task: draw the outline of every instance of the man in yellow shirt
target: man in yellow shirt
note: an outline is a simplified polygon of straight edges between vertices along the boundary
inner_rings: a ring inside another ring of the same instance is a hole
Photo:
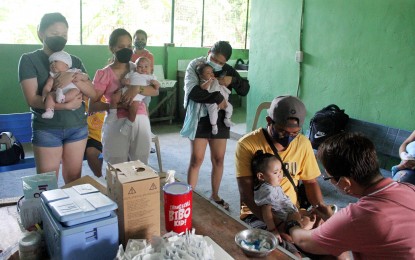
[[[313,206],[324,205],[321,190],[316,178],[321,174],[310,142],[307,137],[300,133],[306,114],[306,110],[304,105],[301,100],[293,96],[279,96],[273,100],[268,111],[266,131],[259,129],[247,134],[238,141],[235,156],[237,181],[240,193],[241,203],[241,219],[254,227],[263,227],[264,222],[256,220],[262,220],[262,216],[260,208],[254,203],[254,189],[253,178],[251,170],[251,161],[256,151],[263,150],[264,152],[274,154],[272,149],[266,139],[265,134],[269,135],[291,177],[297,186],[300,179],[305,187],[308,200]],[[281,182],[281,186],[284,192],[291,200],[294,204],[298,206],[297,195],[293,186],[288,178],[284,177]]]

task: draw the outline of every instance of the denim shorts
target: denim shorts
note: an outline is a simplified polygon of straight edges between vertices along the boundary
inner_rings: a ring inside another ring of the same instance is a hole
[[[88,130],[87,126],[81,126],[83,127],[78,127],[66,129],[59,129],[37,130],[33,130],[32,141],[33,145],[41,147],[60,147],[67,143],[76,142],[87,138],[88,134]]]

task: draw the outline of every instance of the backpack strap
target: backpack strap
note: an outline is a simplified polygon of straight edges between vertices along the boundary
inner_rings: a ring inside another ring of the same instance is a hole
[[[21,160],[25,159],[25,154],[24,149],[21,143],[16,139],[14,144],[13,145],[17,146],[20,152],[20,158]]]
[[[286,176],[293,186],[298,196],[298,188],[295,184],[291,176],[288,171],[284,165],[283,161],[280,156],[279,157],[278,151],[272,141],[266,129],[262,127],[262,131],[269,145],[273,151],[275,156],[282,164],[282,166],[283,174]]]

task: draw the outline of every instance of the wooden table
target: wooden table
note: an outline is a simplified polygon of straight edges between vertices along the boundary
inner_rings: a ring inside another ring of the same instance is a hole
[[[193,191],[192,204],[192,227],[195,228],[196,234],[208,236],[227,252],[231,256],[236,259],[255,259],[253,258],[248,258],[236,244],[233,239],[237,233],[248,228],[242,221],[237,220],[225,213],[223,209],[219,208],[203,197]],[[290,256],[281,251],[278,248],[264,259],[292,259]],[[165,227],[164,210],[164,203],[162,198],[161,209],[161,232],[162,234],[166,233]]]
[[[234,238],[237,233],[247,228],[247,226],[242,222],[235,219],[226,213],[223,209],[219,208],[203,197],[193,191],[192,212],[192,227],[196,229],[196,234],[208,236],[230,255],[236,259],[254,259],[252,258],[248,258],[234,242]],[[0,213],[1,219],[8,223],[0,223],[0,233],[5,234],[9,235],[3,238],[3,246],[6,244],[8,246],[15,244],[23,234],[17,221],[16,205],[12,202],[10,206],[0,207]],[[281,251],[278,248],[264,259],[293,259],[282,251]],[[163,194],[161,192],[161,208],[160,210],[161,230],[162,235],[166,233],[165,227]],[[18,259],[18,252],[17,252],[9,259]]]

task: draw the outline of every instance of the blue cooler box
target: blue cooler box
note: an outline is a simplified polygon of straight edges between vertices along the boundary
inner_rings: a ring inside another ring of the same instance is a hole
[[[115,259],[119,244],[118,225],[118,220],[114,210],[118,207],[113,201],[103,194],[90,184],[84,184],[65,189],[58,189],[42,192],[41,197],[42,217],[44,233],[48,252],[51,259]]]

